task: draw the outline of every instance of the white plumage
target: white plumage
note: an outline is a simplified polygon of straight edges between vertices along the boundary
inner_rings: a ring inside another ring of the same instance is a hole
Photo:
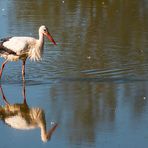
[[[39,29],[39,39],[37,39],[30,37],[11,37],[5,38],[0,40],[0,56],[6,59],[4,63],[2,65],[0,73],[0,77],[2,76],[2,72],[6,63],[9,61],[16,61],[20,59],[23,61],[22,70],[22,76],[24,81],[25,73],[25,62],[28,57],[32,60],[37,61],[41,59],[43,51],[44,40],[44,36],[46,36],[55,46],[56,44],[56,43],[48,31],[48,28],[44,26],[41,26]]]

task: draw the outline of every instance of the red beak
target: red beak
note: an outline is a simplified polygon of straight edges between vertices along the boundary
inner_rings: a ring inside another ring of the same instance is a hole
[[[50,34],[51,33],[47,33],[45,34],[50,41],[55,45],[58,45],[56,43]]]

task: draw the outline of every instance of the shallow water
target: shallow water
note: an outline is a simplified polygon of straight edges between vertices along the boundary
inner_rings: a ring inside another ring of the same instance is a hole
[[[26,96],[29,107],[37,107],[44,110],[47,129],[51,128],[53,122],[58,124],[57,128],[54,132],[49,142],[43,143],[40,136],[40,129],[30,130],[18,130],[7,126],[4,122],[0,122],[0,129],[2,134],[0,134],[0,147],[26,147],[26,145],[33,147],[54,147],[93,148],[98,147],[105,148],[110,147],[114,148],[118,147],[122,148],[129,147],[131,148],[148,147],[148,120],[147,116],[148,112],[148,94],[147,90],[148,80],[148,49],[147,51],[148,43],[148,1],[144,0],[126,1],[116,1],[80,0],[74,1],[70,0],[38,1],[31,1],[7,0],[5,1],[0,1],[0,37],[18,35],[38,37],[38,27],[43,24],[49,27],[50,32],[54,38],[58,45],[54,46],[46,40],[44,51],[43,60],[39,62],[31,62],[28,60],[26,66]],[[21,62],[13,62],[6,65],[1,82],[4,95],[11,104],[23,102],[21,72]],[[2,98],[0,102],[4,106]],[[0,59],[1,64],[4,59]]]

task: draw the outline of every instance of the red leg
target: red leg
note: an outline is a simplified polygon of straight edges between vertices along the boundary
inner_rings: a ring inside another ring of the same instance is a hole
[[[22,67],[22,78],[24,82],[25,80],[25,64],[26,60],[23,60]]]
[[[7,60],[2,64],[0,72],[0,78],[1,78],[3,70],[5,66],[5,65],[8,61]]]
[[[3,92],[3,90],[0,84],[0,89],[2,96],[3,99],[7,106],[8,105],[9,106],[10,105],[5,96]]]
[[[24,104],[27,104],[26,97],[26,92],[25,85],[25,81],[23,81],[23,90],[22,88],[23,101]]]

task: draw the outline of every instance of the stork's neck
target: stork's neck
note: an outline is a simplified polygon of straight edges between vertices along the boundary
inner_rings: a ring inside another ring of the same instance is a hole
[[[38,42],[39,40],[39,45],[40,49],[42,49],[44,44],[44,37],[43,33],[39,32],[39,38]]]
[[[39,34],[39,39],[34,41],[36,42],[35,43],[33,47],[29,52],[29,58],[32,60],[36,61],[40,60],[43,53],[44,38],[44,36],[40,31]]]

